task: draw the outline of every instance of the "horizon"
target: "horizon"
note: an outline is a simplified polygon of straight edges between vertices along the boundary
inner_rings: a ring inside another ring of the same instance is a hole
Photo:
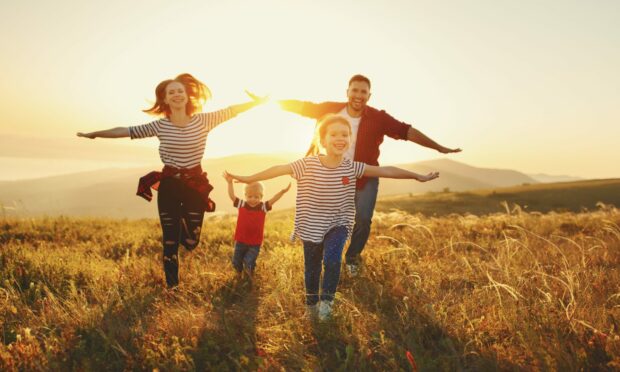
[[[27,181],[54,177],[93,172],[119,171],[136,169],[153,168],[155,171],[163,166],[155,161],[138,163],[99,161],[85,161],[86,167],[82,167],[78,166],[70,171],[66,170],[60,171],[53,167],[45,174],[41,175],[40,170],[35,173],[22,172],[22,177],[10,179],[0,175],[0,182]],[[568,178],[579,180],[615,179],[620,177],[592,178],[588,178],[575,175],[554,174],[546,173],[532,173],[517,169],[505,168],[489,168],[467,163],[452,159],[448,155],[437,158],[430,158],[407,162],[381,163],[381,165],[405,165],[420,164],[437,161],[442,161],[454,163],[478,169],[504,171],[514,171],[533,178],[536,176],[543,177]],[[211,158],[207,159],[203,158],[201,163],[210,162],[215,163],[225,161],[230,159],[248,157],[271,157],[294,160],[300,157],[297,153],[289,152],[266,152],[262,153],[242,153]],[[28,158],[22,158],[22,160],[29,161],[45,161],[49,163],[50,160],[43,160]],[[6,166],[5,159],[0,155],[0,166]],[[67,159],[60,159],[60,165],[66,165]],[[101,166],[96,168],[91,167],[92,163]],[[81,164],[78,160],[76,164]]]

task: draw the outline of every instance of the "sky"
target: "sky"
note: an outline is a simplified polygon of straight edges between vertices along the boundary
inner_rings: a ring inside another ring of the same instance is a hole
[[[214,97],[204,108],[206,112],[246,101],[245,89],[277,99],[299,99],[317,102],[345,100],[348,78],[360,72],[372,80],[370,106],[385,110],[399,120],[409,123],[444,146],[463,148],[463,152],[446,156],[411,143],[386,139],[381,148],[381,164],[404,163],[446,157],[475,166],[590,178],[620,177],[618,140],[620,136],[620,2],[616,1],[353,1],[290,1],[281,0],[245,1],[123,1],[26,0],[0,3],[3,20],[0,24],[0,109],[4,116],[0,124],[0,179],[14,179],[113,166],[130,166],[149,161],[157,162],[156,140],[98,139],[93,141],[75,137],[75,133],[146,123],[154,119],[142,112],[153,100],[156,83],[188,71],[211,87]],[[210,132],[205,158],[215,158],[243,153],[274,152],[304,153],[312,137],[314,122],[280,110],[272,103],[243,114]],[[145,159],[138,149],[153,155]]]

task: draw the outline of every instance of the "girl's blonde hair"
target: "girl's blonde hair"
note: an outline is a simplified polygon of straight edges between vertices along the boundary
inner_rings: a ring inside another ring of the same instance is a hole
[[[342,116],[335,114],[330,113],[322,117],[317,123],[314,136],[310,146],[305,156],[310,156],[319,154],[320,148],[320,141],[326,136],[327,130],[329,126],[336,123],[340,123],[346,125],[351,133],[351,125],[347,119]]]
[[[211,98],[211,92],[206,85],[188,73],[183,73],[172,79],[165,80],[159,83],[155,89],[156,101],[151,108],[142,111],[143,112],[154,115],[170,117],[171,111],[169,105],[165,103],[166,91],[167,86],[173,82],[179,82],[184,86],[188,99],[186,107],[186,113],[191,116],[193,114],[202,110],[202,106],[207,100]]]

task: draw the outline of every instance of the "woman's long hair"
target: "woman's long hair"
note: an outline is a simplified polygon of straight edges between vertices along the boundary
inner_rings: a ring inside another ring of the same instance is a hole
[[[317,155],[320,153],[320,142],[325,136],[327,132],[328,126],[337,123],[345,124],[349,129],[350,134],[351,132],[351,125],[347,119],[342,116],[335,114],[330,113],[325,115],[318,121],[316,126],[314,135],[310,146],[305,156],[308,157],[308,156]]]
[[[142,111],[146,113],[159,116],[163,115],[169,117],[171,113],[169,105],[165,103],[166,91],[168,84],[175,82],[179,82],[184,86],[188,99],[186,107],[186,113],[191,116],[193,114],[202,110],[202,106],[207,100],[211,98],[211,92],[206,85],[188,73],[183,73],[172,79],[165,80],[159,83],[155,89],[156,101],[151,108]]]

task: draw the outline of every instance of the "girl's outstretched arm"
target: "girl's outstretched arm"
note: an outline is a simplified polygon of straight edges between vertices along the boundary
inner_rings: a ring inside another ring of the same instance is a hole
[[[86,133],[78,132],[77,135],[79,137],[83,137],[91,139],[94,139],[98,137],[103,138],[121,138],[130,136],[130,132],[128,127],[117,127],[109,129],[105,130]]]
[[[290,164],[280,165],[274,166],[258,173],[248,176],[242,176],[231,174],[227,172],[232,178],[240,182],[245,183],[249,183],[254,182],[271,179],[280,176],[293,174],[293,170]]]
[[[392,166],[379,166],[365,165],[364,176],[367,177],[381,177],[385,178],[408,179],[414,179],[421,182],[431,181],[439,176],[439,172],[432,172],[425,175],[418,174],[404,169]]]

